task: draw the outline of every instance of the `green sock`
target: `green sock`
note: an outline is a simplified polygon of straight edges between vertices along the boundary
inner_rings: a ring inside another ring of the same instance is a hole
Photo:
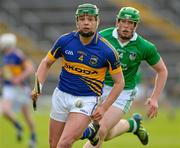
[[[137,128],[137,124],[135,120],[131,118],[130,117],[127,121],[129,122],[130,127],[128,131],[129,132],[133,132],[134,133],[135,132]]]

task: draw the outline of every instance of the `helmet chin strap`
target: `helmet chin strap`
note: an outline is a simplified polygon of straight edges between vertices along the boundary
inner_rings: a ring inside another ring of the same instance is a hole
[[[91,31],[87,33],[82,32],[84,31],[79,31],[79,34],[84,37],[90,37],[94,35],[94,32]]]

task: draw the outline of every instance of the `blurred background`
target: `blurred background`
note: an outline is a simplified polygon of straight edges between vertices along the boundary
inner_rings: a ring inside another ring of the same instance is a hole
[[[0,35],[9,32],[16,34],[18,41],[18,47],[23,50],[28,57],[32,59],[37,68],[40,61],[46,54],[58,37],[63,34],[76,29],[75,22],[75,11],[78,5],[84,3],[92,3],[97,5],[100,9],[100,19],[101,21],[99,30],[116,25],[115,24],[116,15],[122,6],[131,6],[136,8],[140,11],[142,19],[136,32],[141,35],[156,45],[168,68],[169,74],[165,89],[160,99],[160,112],[159,118],[149,121],[148,119],[145,123],[149,128],[151,133],[155,135],[155,136],[148,148],[163,148],[171,146],[172,148],[176,148],[180,147],[180,143],[178,140],[174,140],[176,138],[180,139],[180,1],[178,0],[88,0],[36,0],[0,0]],[[56,62],[56,63],[51,70],[43,90],[43,95],[38,103],[38,111],[34,113],[38,134],[38,148],[44,148],[48,147],[48,119],[50,108],[51,95],[57,83],[58,75],[60,71],[59,66],[60,62]],[[137,98],[132,109],[129,114],[135,111],[138,111],[145,115],[143,104],[146,98],[152,89],[152,85],[154,73],[149,68],[147,64],[143,63],[141,67],[139,88],[143,91]],[[25,144],[17,145],[12,133],[13,129],[0,116],[0,148],[25,147],[27,146]],[[142,147],[134,137],[123,137],[111,142],[103,147],[111,147],[115,148],[122,147]],[[158,131],[163,124],[164,126],[160,135],[156,135]],[[75,147],[82,147],[82,143],[77,143]],[[34,76],[32,76],[30,81],[32,86],[33,82]],[[166,131],[170,125],[171,133]],[[134,142],[128,144],[128,139],[130,139]],[[8,142],[6,134],[7,136],[12,140]],[[114,141],[115,145],[111,146]],[[6,144],[8,143],[14,144],[12,145]],[[168,142],[168,139],[173,140]],[[163,139],[161,135],[165,136]]]

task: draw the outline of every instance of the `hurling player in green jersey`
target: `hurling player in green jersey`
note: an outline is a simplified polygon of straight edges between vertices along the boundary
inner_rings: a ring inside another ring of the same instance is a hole
[[[163,61],[154,44],[148,41],[141,36],[136,33],[136,29],[140,20],[140,14],[138,10],[134,8],[130,7],[123,7],[117,15],[115,27],[105,29],[100,32],[101,36],[108,40],[115,49],[119,52],[120,56],[121,66],[123,70],[123,74],[125,79],[125,85],[124,89],[121,93],[118,98],[108,110],[103,118],[100,122],[100,128],[99,132],[100,138],[93,138],[95,139],[94,143],[99,143],[95,146],[98,148],[101,147],[103,141],[106,141],[127,132],[131,132],[138,136],[139,139],[143,145],[148,144],[148,133],[142,125],[142,118],[140,114],[134,114],[129,120],[122,119],[123,115],[127,113],[129,110],[136,93],[136,75],[139,67],[142,61],[146,61],[154,70],[156,73],[156,77],[152,94],[147,99],[146,103],[148,108],[147,115],[150,118],[156,117],[158,113],[158,99],[165,85],[168,73],[165,65]],[[105,83],[103,95],[104,100],[112,88],[113,82],[108,72],[105,78]],[[84,147],[88,148],[92,147],[88,141]]]

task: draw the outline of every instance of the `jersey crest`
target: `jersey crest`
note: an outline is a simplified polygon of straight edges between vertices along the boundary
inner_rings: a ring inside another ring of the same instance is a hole
[[[130,52],[129,59],[132,61],[136,59],[136,57],[137,53],[133,52]]]
[[[92,65],[96,65],[98,61],[98,57],[96,56],[92,56],[90,59],[90,64]]]

